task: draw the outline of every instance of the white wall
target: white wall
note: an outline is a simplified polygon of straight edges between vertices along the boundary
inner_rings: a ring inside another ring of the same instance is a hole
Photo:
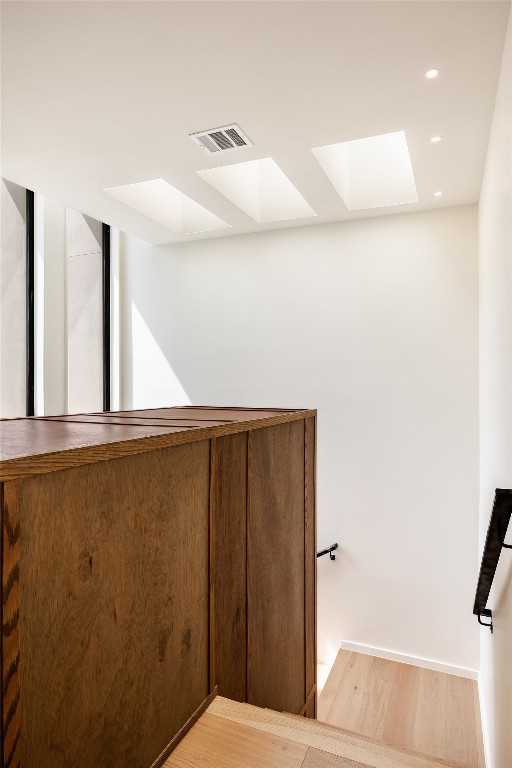
[[[3,178],[0,181],[1,214],[0,253],[0,418],[25,417],[27,404],[26,391],[26,189]]]
[[[101,223],[40,195],[36,195],[36,216],[35,239],[36,261],[36,415],[52,415],[101,410],[103,406],[102,353],[102,316]],[[111,403],[112,409],[119,409],[119,231],[111,229]]]
[[[479,206],[480,349],[480,423],[481,445],[480,543],[482,548],[490,514],[495,487],[512,488],[512,25],[510,20],[491,132]],[[512,765],[512,557],[509,551],[503,551],[488,605],[493,609],[494,635],[482,629],[480,685],[485,736],[488,750],[488,768],[506,768]]]
[[[66,286],[67,308],[67,404],[69,413],[81,413],[101,411],[103,407],[103,306],[102,223],[68,207],[66,213],[66,265],[67,279]]]
[[[44,414],[51,415],[67,413],[67,348],[66,325],[66,210],[64,206],[45,197],[44,202]]]
[[[122,360],[124,408],[182,403],[318,407],[318,545],[339,541],[342,549],[335,563],[319,562],[319,658],[331,660],[342,639],[473,669],[478,667],[478,628],[471,612],[476,576],[478,524],[478,315],[476,207],[472,206],[158,247],[125,236],[123,261]]]

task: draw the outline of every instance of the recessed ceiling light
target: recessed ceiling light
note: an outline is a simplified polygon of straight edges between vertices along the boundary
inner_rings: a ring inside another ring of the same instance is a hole
[[[404,130],[391,133],[311,149],[314,155],[336,190],[349,210],[362,210],[417,202],[418,200],[413,171]]]
[[[316,216],[315,212],[286,175],[271,157],[204,170],[196,173],[242,210],[259,223],[290,220]]]
[[[441,140],[442,142],[442,136],[438,135],[437,136],[433,136],[430,140],[431,143],[439,143]]]
[[[432,79],[436,78],[439,74],[440,70],[436,68],[431,68],[425,72],[425,77],[428,79]]]
[[[207,209],[162,179],[153,180],[105,189],[103,190],[118,200],[179,234],[192,234],[220,229],[231,226]]]
[[[434,196],[439,197],[443,195],[442,191],[436,191],[434,194]]]

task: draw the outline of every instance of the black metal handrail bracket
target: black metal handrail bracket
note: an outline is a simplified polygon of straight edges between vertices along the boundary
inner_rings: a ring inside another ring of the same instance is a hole
[[[512,511],[512,489],[496,489],[494,502],[484,547],[475,598],[473,614],[477,616],[479,623],[483,626],[488,626],[493,633],[492,611],[486,607],[502,548],[512,549],[512,543],[505,543],[505,538]],[[490,623],[482,622],[482,616],[490,619]]]
[[[317,553],[317,558],[318,558],[327,554],[329,554],[330,560],[335,560],[335,556],[334,551],[338,549],[338,543],[335,543],[329,547]]]

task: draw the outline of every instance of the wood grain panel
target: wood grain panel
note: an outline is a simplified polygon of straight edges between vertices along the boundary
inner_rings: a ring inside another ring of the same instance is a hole
[[[23,765],[41,768],[127,768],[148,768],[208,694],[208,612],[209,442],[203,442],[28,479],[22,482],[22,540],[21,544],[23,609],[21,621],[24,705],[22,711]]]
[[[36,474],[43,474],[86,464],[133,455],[237,433],[300,420],[315,415],[316,411],[295,411],[255,412],[248,415],[245,409],[240,409],[237,417],[228,423],[210,424],[204,421],[198,421],[198,427],[182,426],[151,426],[125,424],[65,422],[35,418],[0,420],[1,438],[0,443],[0,481],[12,480]],[[211,408],[203,412],[211,414]],[[189,409],[182,409],[186,414]]]
[[[393,663],[385,659],[370,656],[371,662],[367,685],[364,691],[363,698],[356,723],[357,732],[375,739],[381,740],[386,725],[388,706],[396,689],[395,684],[395,667]]]
[[[358,732],[358,725],[364,705],[368,697],[369,680],[373,657],[363,654],[355,654],[345,651],[340,651],[337,658],[342,658],[348,653],[347,660],[342,679],[342,689],[345,695],[340,695],[339,689],[332,704],[330,714],[327,722],[350,731]],[[370,732],[364,735],[371,736]]]
[[[116,424],[106,421],[102,423],[86,423],[64,418],[57,419],[32,418],[26,419],[7,420],[1,423],[1,439],[0,444],[2,464],[17,458],[30,458],[33,463],[45,455],[52,455],[59,451],[68,451],[100,445],[108,446],[113,443],[133,440],[162,434],[162,428],[144,425]],[[188,432],[190,430],[181,426],[165,427],[166,431],[171,434],[184,429]]]
[[[448,765],[446,762],[381,744],[373,740],[306,718],[283,714],[217,697],[209,707],[208,713],[290,741],[343,757],[373,768],[440,768]]]
[[[253,431],[250,437],[249,476],[248,570],[248,701],[259,706],[299,713],[305,702],[304,543],[304,420]]]
[[[304,433],[305,479],[304,486],[305,504],[305,693],[308,698],[312,689],[316,684],[317,662],[316,637],[316,565],[317,561],[316,554],[317,549],[316,536],[316,479],[315,475],[316,457],[316,418],[307,418],[304,424],[305,429]],[[316,691],[306,710],[306,716],[311,717],[316,717]]]
[[[365,764],[358,762],[336,755],[330,754],[324,751],[309,747],[302,768],[368,768],[368,764]]]
[[[215,688],[196,710],[181,728],[171,741],[150,767],[151,768],[161,768],[171,753],[175,750],[178,745],[192,729],[195,724],[208,708],[211,703],[217,695],[217,689]]]
[[[446,732],[445,709],[444,704],[446,696],[446,675],[429,670],[420,669],[417,673],[419,677],[419,683],[415,705],[415,715],[413,732],[412,745],[416,750],[423,753],[441,756],[445,744]]]
[[[475,699],[478,695],[476,681],[411,665],[353,652],[341,649],[319,701],[319,715],[333,725],[386,744],[464,768],[481,768],[484,764],[481,737],[481,727],[478,710],[475,706]]]
[[[246,584],[246,518],[247,496],[247,433],[242,433],[212,440],[212,475],[213,481],[212,496],[213,533],[213,569],[215,604],[214,619],[215,665],[215,677],[214,684],[218,685],[219,694],[238,701],[246,701],[246,677],[247,673],[246,650],[247,643]]]
[[[482,728],[482,719],[481,715],[478,684],[474,684],[473,689],[474,717],[476,724],[476,738],[477,764],[478,768],[486,768]]]
[[[332,707],[336,699],[344,677],[346,668],[350,660],[350,654],[345,651],[339,651],[318,699],[318,711],[317,716],[320,721],[331,722],[330,717]]]
[[[128,415],[137,414],[150,417],[156,415],[173,419],[178,416],[198,420],[206,420],[211,419],[228,422],[233,421],[235,422],[239,421],[258,420],[267,417],[272,417],[276,415],[288,414],[301,409],[263,408],[225,407],[205,406],[176,406],[168,408],[147,409],[136,411],[121,411],[118,413]]]
[[[12,482],[2,485],[2,630],[1,647],[2,669],[2,767],[7,768],[16,768],[20,763],[20,713],[21,709],[20,690],[20,591],[19,586],[20,562],[20,482]]]
[[[308,702],[306,706],[305,715],[306,717],[314,719],[317,717],[317,701],[316,688],[314,695]]]
[[[303,712],[304,716],[311,718],[316,718],[316,710],[317,692],[316,683],[310,691],[307,697]]]
[[[398,746],[409,747],[414,743],[414,728],[418,699],[420,672],[421,668],[406,664],[389,662],[394,671],[391,695],[386,702],[387,714],[392,715],[386,717],[382,736],[384,742]]]
[[[445,724],[446,732],[446,739],[442,755],[443,759],[454,764],[479,768],[481,764],[479,749],[480,745],[477,733],[481,730],[480,723],[476,717],[473,694],[477,687],[476,681],[469,679],[446,674]]]
[[[160,428],[173,427],[186,427],[191,428],[220,425],[226,423],[231,423],[230,421],[216,420],[210,419],[206,422],[193,419],[154,417],[122,414],[110,413],[108,414],[90,414],[68,416],[36,417],[32,417],[32,420],[43,421],[69,423],[100,424],[117,424],[123,426],[148,427],[148,426]]]
[[[283,738],[268,735],[252,728],[222,719],[206,712],[165,763],[165,768],[301,768],[307,748]]]

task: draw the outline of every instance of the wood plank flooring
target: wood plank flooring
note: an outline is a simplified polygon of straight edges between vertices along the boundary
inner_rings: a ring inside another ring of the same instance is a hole
[[[252,765],[261,768],[276,768],[276,755],[280,756],[278,765],[283,768],[301,768],[307,751],[307,747],[276,736],[270,736],[255,729],[214,715],[207,711],[199,720],[167,760],[164,768],[247,768]]]
[[[317,718],[332,725],[379,742],[442,760],[461,768],[485,768],[483,753],[477,683],[473,680],[341,649],[319,698]]]
[[[217,697],[164,764],[164,768],[443,768],[447,763],[380,744],[376,742],[310,719],[280,713]]]

